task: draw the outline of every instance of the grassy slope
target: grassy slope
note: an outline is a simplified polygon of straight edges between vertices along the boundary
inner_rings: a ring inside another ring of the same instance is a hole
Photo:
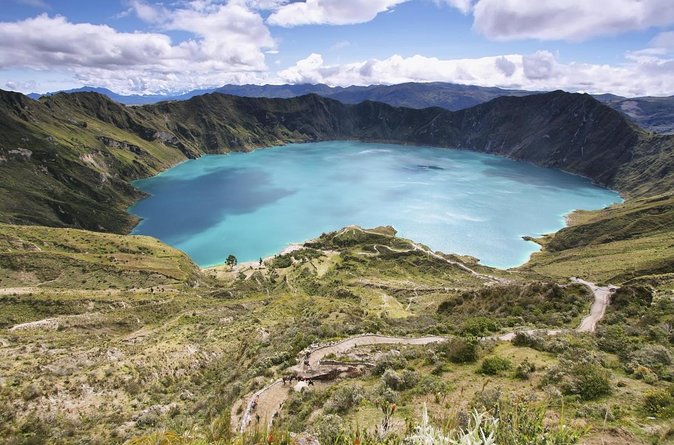
[[[484,281],[442,260],[411,249],[409,242],[391,236],[391,231],[366,232],[353,228],[324,236],[289,256],[290,261],[278,258],[260,270],[198,272],[183,255],[149,238],[111,235],[72,230],[5,226],[0,243],[3,261],[14,259],[4,268],[0,287],[19,282],[31,284],[31,288],[10,290],[0,295],[3,316],[0,328],[0,416],[1,434],[7,443],[42,442],[48,437],[57,442],[72,443],[84,438],[95,443],[117,443],[134,436],[168,428],[188,435],[215,438],[229,436],[229,405],[285,371],[299,351],[309,344],[366,332],[378,332],[396,335],[463,335],[481,330],[509,330],[516,326],[573,326],[578,322],[574,315],[588,310],[592,298],[580,287],[566,289],[550,284],[534,285],[527,274],[480,269],[512,280],[505,290],[511,298],[472,298],[484,290]],[[539,368],[530,381],[518,381],[508,373],[495,377],[476,374],[478,364],[452,365],[434,348],[408,348],[408,366],[427,382],[415,389],[398,391],[399,422],[405,413],[416,418],[421,401],[429,402],[435,415],[448,419],[483,399],[485,387],[490,391],[500,387],[502,394],[535,396],[555,414],[560,407],[538,384],[546,373],[545,369],[559,363],[558,353],[501,345],[482,354],[508,357],[516,366],[526,357]],[[595,413],[602,406],[626,406],[628,398],[641,397],[647,388],[664,387],[661,383],[649,386],[624,374],[617,365],[611,365],[613,383],[623,382],[610,397],[588,404],[572,399],[565,400],[565,413],[581,413],[573,425],[586,425],[608,434],[615,427],[638,443],[637,434],[661,435],[662,421],[647,421],[639,403],[605,427]],[[366,427],[378,422],[379,414],[366,400],[341,415]],[[293,429],[311,428],[312,420],[295,412],[283,415]],[[301,406],[330,398],[338,384],[307,395]],[[360,380],[341,383],[341,387],[359,383],[375,392],[381,379],[366,373]],[[55,324],[9,331],[9,326],[43,319],[55,320]],[[451,310],[438,312],[441,301],[463,301]],[[551,313],[537,313],[531,304],[549,305]],[[98,261],[102,263],[91,274],[80,272]],[[561,344],[585,344],[586,340],[570,338]],[[114,283],[115,288],[107,289],[104,283]],[[54,276],[54,282],[38,283]]]
[[[406,241],[356,230],[330,235],[310,246],[326,252],[295,257],[293,266],[243,274],[212,273],[221,279],[201,274],[184,255],[152,239],[32,226],[0,226],[0,300],[3,315],[0,319],[0,390],[2,435],[11,443],[48,438],[69,443],[85,437],[105,444],[164,427],[227,434],[229,404],[290,364],[296,353],[310,343],[367,331],[403,335],[466,333],[486,326],[495,330],[521,326],[572,326],[583,311],[582,293],[551,291],[555,285],[531,286],[532,279],[566,282],[570,275],[620,283],[630,280],[652,285],[658,302],[672,300],[672,196],[631,200],[607,210],[576,215],[576,224],[543,241],[547,247],[521,270],[508,273],[483,268],[479,271],[511,278],[516,282],[489,295],[482,281],[442,261],[418,252],[395,252],[408,248]],[[124,231],[134,222],[122,212],[136,196],[126,180],[153,173],[199,152],[199,146],[213,151],[232,146],[243,149],[282,141],[344,136],[344,126],[335,131],[333,118],[341,113],[337,104],[316,98],[287,101],[249,101],[218,96],[186,104],[125,108],[99,100],[96,95],[77,95],[77,105],[60,96],[49,100],[52,112],[24,103],[18,116],[0,119],[3,131],[0,200],[5,221],[80,226],[98,230]],[[654,438],[664,431],[661,420],[649,421],[638,404],[606,427],[588,407],[623,406],[649,389],[663,388],[664,382],[647,385],[625,374],[612,356],[605,357],[615,385],[613,396],[591,404],[568,400],[583,422],[605,433],[614,427]],[[654,144],[639,143],[640,161],[618,170],[616,176],[635,186],[635,194],[651,194],[658,190],[637,174],[640,167],[662,187],[670,183],[668,139],[658,137]],[[433,407],[447,417],[457,403],[476,396],[479,388],[495,380],[474,374],[476,365],[451,366],[441,379],[466,383],[451,387],[445,399]],[[493,352],[520,360],[524,355],[547,367],[559,362],[558,354],[500,346]],[[404,120],[424,119],[423,112],[409,117],[404,110],[382,127],[372,128],[361,136],[366,139],[388,139]],[[542,375],[523,385],[508,376],[495,378],[504,391],[546,397],[547,392],[535,387]],[[402,393],[401,410],[410,413],[432,394]],[[396,109],[366,103],[357,110],[365,120]],[[483,124],[496,126],[506,136],[513,123],[487,114]],[[344,416],[366,422],[376,415],[365,405]],[[438,142],[432,125],[404,137],[421,137],[427,143]],[[40,328],[9,331],[10,325],[55,318]],[[666,322],[672,311],[667,307],[646,317],[655,326]],[[411,365],[423,376],[432,371],[423,355]],[[472,126],[480,112],[463,114],[457,125]],[[179,141],[153,137],[158,128],[180,135]],[[560,304],[548,304],[549,314],[531,308],[559,296]],[[534,141],[519,147],[516,156],[525,158]],[[453,311],[437,313],[439,304],[451,300]],[[170,111],[180,118],[168,125],[161,116]],[[317,105],[310,127],[301,117]],[[654,342],[642,326],[639,342]],[[20,147],[31,150],[31,157],[8,150]],[[362,384],[375,386],[379,378],[365,376]],[[478,135],[471,143],[492,150]],[[591,341],[581,349],[596,350]],[[342,125],[355,125],[350,116]],[[571,164],[583,161],[571,155]]]
[[[533,255],[531,259],[522,269],[536,272],[546,276],[561,278],[578,275],[593,280],[618,284],[636,277],[674,273],[674,195],[662,195],[657,197],[630,200],[620,205],[613,206],[605,210],[585,212],[572,218],[572,225],[538,241],[543,245],[543,251]]]

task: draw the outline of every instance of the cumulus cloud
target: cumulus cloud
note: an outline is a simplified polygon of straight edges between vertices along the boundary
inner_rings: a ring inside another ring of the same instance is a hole
[[[170,11],[149,5],[141,1],[132,1],[129,6],[144,20],[155,23],[159,30],[176,30],[189,32],[193,37],[180,42],[174,42],[167,34],[160,32],[120,32],[109,26],[84,23],[72,23],[62,16],[51,17],[45,14],[17,22],[0,22],[0,69],[25,68],[40,70],[61,69],[72,72],[81,82],[111,87],[121,92],[151,93],[221,84],[239,79],[250,81],[263,75],[266,69],[264,50],[275,50],[276,45],[261,16],[251,10],[242,2],[234,1],[224,4],[215,4],[206,0],[192,3],[187,7]]]
[[[393,56],[385,59],[376,59],[337,65],[326,64],[320,54],[313,54],[279,73],[279,81],[293,83],[324,83],[334,86],[381,84],[393,84],[405,82],[421,82],[436,81],[535,90],[549,90],[560,89],[596,93],[610,92],[627,96],[652,95],[666,95],[674,91],[674,61],[662,56],[635,54],[628,55],[626,62],[617,66],[580,63],[561,64],[552,52],[540,51],[533,54],[514,54],[492,57],[445,60],[417,55],[410,57]]]
[[[474,7],[474,29],[492,39],[502,40],[523,39],[562,40],[579,41],[602,35],[614,35],[633,30],[643,30],[651,27],[666,26],[674,23],[674,3],[670,0],[605,0],[599,1],[577,0],[479,0]]]
[[[380,13],[391,10],[395,6],[409,0],[306,0],[302,2],[291,3],[281,6],[266,19],[269,24],[287,27],[314,24],[342,25],[363,23],[371,21]]]
[[[507,77],[511,77],[514,73],[516,69],[516,65],[505,57],[501,56],[503,57],[498,57],[495,61],[496,68],[500,71]]]
[[[531,55],[526,55],[522,57],[522,66],[524,74],[527,78],[533,80],[544,79],[548,79],[554,76],[554,73],[556,62],[554,55],[548,51],[538,51]]]

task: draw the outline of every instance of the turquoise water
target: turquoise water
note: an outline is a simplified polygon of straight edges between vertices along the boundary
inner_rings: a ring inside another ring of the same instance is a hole
[[[230,253],[242,261],[250,261],[277,253],[290,243],[307,240],[354,223],[366,228],[390,224],[399,231],[399,235],[426,244],[435,250],[476,256],[483,264],[505,268],[523,264],[538,245],[522,240],[523,235],[538,235],[558,230],[564,226],[564,215],[575,209],[596,209],[621,200],[617,193],[591,185],[588,180],[558,171],[473,152],[423,147],[338,141],[290,145],[259,150],[245,154],[211,155],[183,163],[152,178],[136,181],[134,185],[152,195],[131,207],[130,212],[143,219],[133,233],[153,236],[188,253],[199,266],[221,264]]]

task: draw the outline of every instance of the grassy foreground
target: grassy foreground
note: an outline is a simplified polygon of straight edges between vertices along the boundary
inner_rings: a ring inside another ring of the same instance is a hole
[[[420,434],[435,435],[438,443],[454,443],[467,431],[476,431],[473,413],[479,413],[485,440],[493,433],[497,443],[669,443],[672,439],[671,421],[674,410],[672,355],[674,312],[671,274],[654,271],[646,278],[612,282],[621,286],[596,334],[572,332],[593,301],[588,289],[538,268],[500,272],[455,256],[433,255],[398,237],[390,227],[367,231],[354,227],[325,235],[288,254],[267,260],[264,265],[199,271],[184,255],[150,238],[36,227],[3,226],[0,237],[0,403],[0,443],[310,443],[413,443]],[[368,332],[407,337],[442,335],[449,340],[434,346],[381,345],[357,348],[330,359],[349,364],[360,371],[297,391],[287,388],[287,399],[269,432],[265,418],[255,422],[244,436],[237,436],[237,409],[252,393],[287,373],[307,346]],[[528,332],[535,328],[563,330],[560,335],[550,337]],[[512,343],[486,338],[521,330]],[[429,420],[424,422],[423,406],[428,406]]]

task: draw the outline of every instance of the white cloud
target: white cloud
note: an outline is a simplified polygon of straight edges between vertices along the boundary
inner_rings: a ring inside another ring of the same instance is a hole
[[[277,9],[281,6],[286,4],[291,0],[246,0],[246,4],[253,9],[260,10],[273,10]]]
[[[505,57],[501,56],[495,60],[495,64],[496,68],[502,72],[506,77],[511,77],[514,73],[516,69],[516,65]]]
[[[297,83],[324,83],[334,86],[381,84],[436,81],[535,90],[550,90],[561,89],[597,93],[610,92],[627,96],[652,95],[667,95],[674,91],[674,60],[667,59],[665,55],[651,56],[629,54],[625,63],[617,66],[580,63],[562,64],[550,51],[540,51],[529,55],[514,54],[482,58],[445,60],[417,55],[410,57],[393,56],[385,59],[371,59],[366,61],[337,65],[326,64],[320,54],[312,54],[305,59],[299,61],[293,66],[278,73],[280,82]]]
[[[194,1],[182,8],[169,11],[135,0],[129,4],[135,13],[161,30],[177,30],[189,32],[193,37],[176,43],[166,34],[159,32],[120,32],[108,26],[85,23],[72,23],[62,16],[51,17],[45,14],[17,22],[0,22],[0,69],[15,68],[19,69],[50,70],[59,69],[71,72],[84,83],[106,86],[120,92],[136,92],[147,93],[219,85],[241,79],[247,81],[263,77],[266,69],[264,50],[276,50],[276,45],[260,15],[250,10],[243,2],[213,3],[208,0]]]
[[[435,0],[435,3],[440,4],[445,4],[455,8],[465,14],[469,13],[472,7],[473,0]]]
[[[38,87],[37,82],[30,80],[26,81],[9,81],[5,82],[5,86],[8,90],[15,91],[34,91]]]
[[[380,13],[388,11],[395,6],[409,0],[307,0],[303,2],[290,3],[280,7],[268,17],[267,23],[285,27],[290,27],[302,25],[317,24],[342,25],[363,23],[371,21]]]
[[[531,80],[548,79],[554,76],[555,72],[556,61],[554,55],[548,51],[538,51],[531,55],[526,55],[522,57],[522,66],[525,77]]]
[[[615,35],[634,30],[638,30],[674,24],[674,2],[670,0],[559,0],[479,0],[474,7],[474,29],[492,39],[502,40],[523,39],[562,40],[579,41],[602,35]]]
[[[141,0],[131,0],[126,3],[128,3],[131,11],[141,19],[147,22],[160,22],[171,13],[168,10],[162,7],[149,4]]]

